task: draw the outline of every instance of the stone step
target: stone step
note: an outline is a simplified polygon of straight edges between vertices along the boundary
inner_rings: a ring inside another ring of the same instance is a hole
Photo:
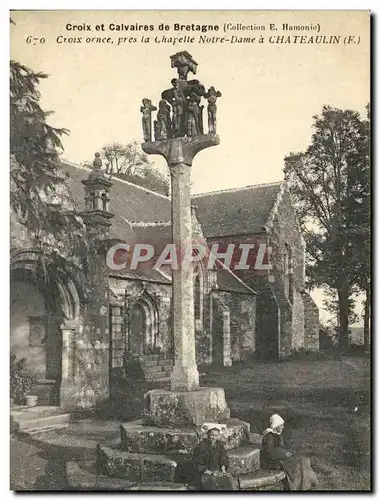
[[[170,381],[170,374],[167,374],[165,377],[165,372],[159,375],[161,376],[158,377],[147,377],[144,379],[148,382],[167,383],[171,382]]]
[[[249,444],[254,444],[258,446],[261,446],[262,442],[262,434],[255,433],[251,433],[250,432],[248,442],[249,440]]]
[[[251,474],[239,475],[239,489],[242,490],[265,490],[281,482],[286,477],[284,472],[281,470],[269,470],[261,469]]]
[[[160,370],[162,371],[150,372],[144,374],[145,379],[147,379],[148,381],[149,378],[154,379],[166,377],[170,377],[171,373],[171,371],[166,371]]]
[[[102,472],[108,475],[118,477],[122,477],[131,481],[142,482],[162,481],[175,482],[180,471],[188,470],[192,463],[192,458],[190,454],[186,453],[173,452],[159,453],[140,453],[124,451],[120,448],[112,448],[100,443],[97,447],[97,462]],[[229,472],[235,476],[252,473],[259,469],[260,464],[259,461],[260,453],[259,449],[251,446],[245,446],[227,452],[230,462]]]
[[[68,481],[70,490],[81,490],[98,491],[107,490],[126,491],[130,489],[131,487],[136,486],[136,483],[125,479],[115,477],[111,477],[103,474],[99,474],[96,468],[96,462],[80,461],[82,462],[66,462],[66,474]]]
[[[206,431],[201,429],[191,429],[165,428],[143,425],[143,420],[139,420],[129,422],[125,424],[121,424],[121,449],[125,451],[144,453],[153,453],[180,452],[184,454],[190,454],[194,448],[200,441],[206,437]],[[220,438],[224,443],[227,450],[231,450],[244,444],[248,444],[248,438],[250,427],[248,423],[235,419],[230,419],[223,422],[226,426],[226,430],[222,432]]]
[[[160,360],[158,363],[159,365],[164,367],[166,369],[170,369],[172,368],[174,364],[173,361],[163,359],[165,360]]]
[[[134,486],[133,486],[128,490],[132,491],[187,491],[190,489],[186,485],[179,483],[174,483],[158,481],[156,482],[148,483],[144,483]]]
[[[180,483],[158,480],[147,482],[132,481],[121,477],[105,475],[100,473],[94,461],[66,462],[66,473],[70,490],[82,490],[103,491],[107,490],[122,491],[185,491],[193,488]],[[267,491],[275,489],[282,489],[281,481],[286,477],[283,471],[261,469],[252,474],[243,475],[238,478],[240,490],[251,491]]]
[[[68,413],[64,413],[60,408],[47,410],[42,407],[33,407],[35,408],[26,409],[21,411],[13,410],[11,408],[11,426],[16,430],[20,431],[28,429],[32,429],[35,430],[40,428],[60,425],[69,423],[71,419],[71,415]]]
[[[95,462],[85,461],[79,462],[66,462],[66,473],[70,490],[107,491],[186,491],[189,489],[186,485],[179,483],[157,481],[139,484],[128,480],[116,477],[112,477],[98,473]]]
[[[154,365],[156,366],[144,366],[142,367],[144,374],[152,374],[157,372],[161,372],[164,371],[163,367],[158,365]]]
[[[46,433],[54,430],[67,428],[69,426],[69,422],[65,422],[67,423],[55,424],[34,428],[27,428],[23,430],[19,430],[18,433],[19,435],[32,436],[43,433]]]
[[[257,471],[260,467],[260,449],[254,445],[249,445],[226,451],[229,458],[230,464],[229,472],[235,476],[239,476],[243,474],[248,474]]]
[[[142,364],[143,369],[146,368],[150,367],[154,367],[158,366],[159,360],[156,360],[144,359],[141,364]]]
[[[168,376],[163,377],[159,376],[161,377],[151,377],[145,378],[145,381],[154,384],[160,384],[160,386],[164,384],[168,384],[170,381],[170,377]]]
[[[163,354],[147,354],[143,356],[142,362],[144,363],[147,361],[157,361],[157,363],[160,359],[164,359],[165,355]]]
[[[147,369],[143,370],[144,375],[147,376],[162,376],[162,374],[171,373],[171,371],[162,369],[162,367],[155,367],[152,371],[151,369],[145,370]]]
[[[162,455],[143,454],[126,452],[119,449],[113,449],[103,445],[98,444],[97,449],[97,463],[101,471],[110,476],[121,477],[134,482],[152,482],[156,481],[175,482],[175,476],[177,465],[177,461]]]
[[[157,365],[153,366],[143,366],[142,368],[144,372],[144,373],[148,373],[153,372],[151,373],[158,372],[164,372],[168,371],[171,372],[173,367],[172,365]]]

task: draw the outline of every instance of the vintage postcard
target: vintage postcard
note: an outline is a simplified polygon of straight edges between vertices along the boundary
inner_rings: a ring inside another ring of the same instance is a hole
[[[93,11],[15,10],[10,12],[10,238],[10,403],[11,425],[10,489],[17,491],[341,491],[371,491],[371,418],[370,93],[370,11]]]

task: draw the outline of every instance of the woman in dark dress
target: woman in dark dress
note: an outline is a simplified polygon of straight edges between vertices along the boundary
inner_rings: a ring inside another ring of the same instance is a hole
[[[261,467],[264,469],[284,470],[286,477],[284,484],[285,489],[293,491],[300,490],[308,490],[317,485],[318,483],[315,473],[310,464],[310,459],[306,457],[294,454],[285,448],[282,436],[284,425],[284,421],[281,416],[275,414],[270,417],[270,427],[265,430],[263,434],[262,446],[260,460],[261,458]]]

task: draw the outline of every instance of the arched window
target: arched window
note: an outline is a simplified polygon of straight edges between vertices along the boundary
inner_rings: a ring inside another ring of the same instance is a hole
[[[95,192],[91,192],[90,195],[90,200],[91,208],[92,210],[96,210],[97,206],[96,208],[96,194]]]
[[[102,203],[103,211],[108,211],[108,200],[107,195],[108,194],[104,193],[102,195]]]

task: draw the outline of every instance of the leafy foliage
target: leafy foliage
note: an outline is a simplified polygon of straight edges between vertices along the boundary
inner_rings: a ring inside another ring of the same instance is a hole
[[[58,170],[59,162],[59,154],[62,149],[61,136],[68,132],[64,129],[56,129],[46,124],[46,117],[50,114],[43,111],[39,104],[40,94],[37,88],[41,80],[46,78],[47,74],[35,73],[17,62],[11,60],[10,69],[10,127],[11,181],[11,207],[22,219],[27,227],[32,231],[37,231],[49,224],[49,230],[55,230],[57,226],[56,221],[57,214],[51,210],[46,201],[46,196],[54,192],[57,185],[61,181]]]
[[[29,238],[41,252],[40,270],[46,282],[54,289],[57,282],[57,274],[64,273],[71,267],[73,272],[86,260],[88,246],[83,221],[73,210],[74,204],[66,185],[66,177],[60,169],[60,155],[63,150],[61,139],[68,131],[62,128],[55,128],[49,125],[46,120],[51,113],[43,110],[40,105],[40,94],[38,87],[41,81],[47,78],[46,74],[34,71],[15,61],[10,62],[10,191],[11,210],[17,222],[25,228]]]
[[[35,377],[29,372],[26,366],[26,359],[24,358],[17,360],[16,355],[11,354],[10,359],[10,396],[16,404],[23,404],[25,398],[29,393],[35,381]]]
[[[341,343],[346,345],[348,336],[348,322],[353,304],[351,298],[355,291],[369,281],[369,198],[370,194],[369,145],[369,119],[362,120],[358,112],[324,106],[320,116],[314,116],[313,132],[310,145],[304,152],[292,153],[285,158],[285,174],[296,202],[296,208],[305,236],[309,261],[307,273],[311,286],[323,286],[337,293]]]

